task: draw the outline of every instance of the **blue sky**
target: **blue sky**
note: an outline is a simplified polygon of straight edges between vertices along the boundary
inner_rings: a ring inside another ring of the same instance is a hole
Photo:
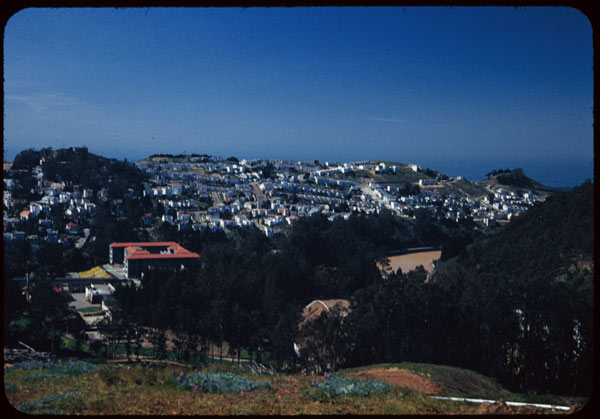
[[[155,153],[206,153],[224,157],[346,161],[376,159],[420,164],[455,175],[479,178],[492,169],[522,167],[532,178],[556,186],[571,186],[593,176],[593,107],[592,28],[587,18],[576,9],[557,7],[431,7],[333,7],[329,8],[276,8],[24,9],[11,18],[4,29],[5,157],[12,158],[20,149],[87,145],[90,151],[110,157],[136,159]]]

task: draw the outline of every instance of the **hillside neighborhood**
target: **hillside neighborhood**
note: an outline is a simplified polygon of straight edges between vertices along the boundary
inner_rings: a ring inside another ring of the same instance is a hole
[[[188,155],[183,158],[150,158],[136,162],[136,166],[147,173],[149,181],[143,184],[143,196],[152,199],[155,210],[141,215],[143,225],[149,228],[164,223],[175,226],[177,230],[194,229],[226,230],[240,226],[254,226],[270,237],[282,232],[300,217],[321,213],[332,220],[338,217],[348,218],[351,213],[378,214],[387,211],[401,217],[414,217],[416,211],[426,211],[434,217],[458,222],[470,218],[489,228],[510,220],[545,197],[531,190],[515,191],[500,186],[490,187],[483,181],[472,181],[459,177],[455,179],[413,164],[395,164],[374,161],[339,163],[313,161],[309,163],[274,160],[253,160],[231,161],[212,156],[193,157]],[[48,178],[42,168],[43,160],[29,172],[35,181],[31,193],[42,197],[34,202],[14,198],[12,191],[15,186],[10,163],[4,163],[3,220],[4,226],[3,241],[26,240],[35,248],[40,240],[81,248],[88,239],[87,223],[101,203],[109,201],[107,189],[93,190],[68,182]],[[123,197],[110,200],[116,216],[123,215],[123,199],[132,196],[134,192],[132,187]],[[22,228],[24,222],[34,222],[39,226],[36,233],[26,235]],[[57,226],[55,209],[59,204],[67,223]]]
[[[575,344],[569,366],[585,365],[591,350],[588,310],[573,311],[572,324],[553,317],[554,310],[544,311],[544,321],[532,323],[537,307],[526,295],[549,286],[559,298],[550,306],[572,311],[566,292],[589,296],[585,287],[594,267],[588,256],[591,244],[585,236],[590,182],[568,193],[557,193],[525,177],[521,169],[493,171],[481,182],[450,176],[418,165],[376,161],[346,163],[224,159],[205,155],[157,155],[132,163],[93,155],[84,148],[26,150],[4,166],[4,212],[5,284],[9,349],[39,354],[144,362],[149,361],[246,364],[262,373],[285,371],[313,374],[404,359],[431,364],[472,366],[520,391],[549,367],[512,354],[550,353],[545,358],[554,360]],[[572,382],[547,379],[538,388],[563,394],[572,385],[587,391],[589,376],[570,376],[570,367],[560,372]],[[544,340],[527,338],[552,324],[554,348],[546,349]],[[503,328],[512,334],[508,345],[493,332]],[[519,255],[528,255],[535,270],[524,270]],[[478,346],[467,349],[459,342],[474,341]],[[569,225],[548,234],[548,226]],[[473,300],[481,310],[472,317]],[[568,249],[583,249],[582,257]],[[516,272],[528,280],[513,280]],[[562,289],[573,281],[573,291]],[[481,351],[488,344],[497,349]],[[490,320],[490,327],[477,328]],[[382,378],[391,372],[378,371]]]
[[[152,230],[164,224],[175,227],[177,231],[192,230],[228,231],[234,228],[250,226],[258,229],[268,237],[286,233],[299,218],[321,213],[331,221],[339,217],[346,219],[353,213],[378,214],[385,213],[412,219],[419,210],[435,218],[459,222],[469,219],[477,222],[482,229],[495,227],[497,222],[508,222],[545,197],[529,190],[520,193],[497,186],[493,188],[484,182],[450,177],[417,165],[372,161],[344,163],[297,162],[277,160],[252,160],[224,159],[213,156],[184,155],[180,156],[151,156],[134,164],[147,175],[147,180],[137,189],[145,200],[150,199],[152,211],[143,213],[139,222],[152,238]],[[30,171],[25,169],[13,170],[10,163],[4,163],[3,222],[3,242],[27,241],[34,253],[38,250],[42,241],[61,244],[67,248],[82,249],[88,241],[93,242],[97,237],[90,235],[90,226],[99,206],[109,203],[113,217],[122,217],[125,212],[124,200],[133,196],[136,185],[131,186],[124,195],[111,198],[107,187],[95,190],[46,175],[43,169],[47,157],[42,157]],[[126,242],[111,244],[106,250],[107,262],[86,271],[67,273],[65,277],[55,276],[52,281],[55,287],[75,295],[75,301],[70,304],[85,322],[89,340],[102,338],[96,331],[99,320],[112,317],[114,309],[113,284],[129,279],[139,281],[143,271],[151,267],[186,266],[201,257],[174,242]],[[31,176],[33,182],[30,194],[41,198],[30,201],[13,197],[13,190],[19,186],[17,175]],[[88,150],[84,147],[67,150],[77,156],[86,156]],[[27,277],[19,277],[12,280],[24,287],[29,283]]]

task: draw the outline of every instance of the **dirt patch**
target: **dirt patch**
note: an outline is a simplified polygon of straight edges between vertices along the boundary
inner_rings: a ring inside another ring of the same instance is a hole
[[[384,276],[392,272],[396,272],[400,267],[403,273],[406,273],[417,268],[415,267],[422,265],[428,273],[429,275],[433,272],[434,266],[434,262],[441,257],[441,251],[437,250],[435,251],[426,251],[388,257],[389,265],[385,270],[383,266],[378,264],[378,267]]]
[[[344,375],[356,378],[365,379],[376,379],[387,382],[398,387],[404,387],[412,389],[428,395],[440,395],[442,392],[442,387],[428,379],[420,376],[408,370],[396,368],[378,368],[348,373]]]
[[[540,414],[557,413],[544,409],[536,408],[532,406],[510,406],[501,400],[494,403],[485,403],[479,406],[475,414],[492,415],[522,414]]]

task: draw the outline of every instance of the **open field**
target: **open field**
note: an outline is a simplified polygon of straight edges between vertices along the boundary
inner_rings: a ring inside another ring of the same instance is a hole
[[[228,365],[216,365],[203,369],[197,374],[189,367],[183,365],[142,363],[134,364],[106,364],[96,365],[75,363],[71,371],[67,362],[59,369],[47,368],[27,369],[11,368],[5,371],[6,396],[10,404],[18,410],[30,413],[81,414],[207,414],[214,415],[247,414],[265,415],[276,414],[465,414],[498,413],[562,413],[548,409],[508,406],[502,403],[481,405],[432,399],[431,394],[456,394],[456,386],[467,388],[459,381],[470,383],[472,395],[486,394],[489,398],[523,400],[522,396],[508,392],[484,377],[474,373],[453,368],[415,364],[388,364],[341,371],[338,378],[292,374],[263,375],[247,374],[239,367]],[[231,372],[242,381],[249,379],[260,387],[244,391],[214,393],[204,388],[187,388],[181,385],[182,377],[227,375],[232,378]],[[349,377],[359,380],[379,379],[392,384],[385,392],[366,395],[332,395],[321,389],[325,379],[347,381]],[[574,408],[584,406],[585,400],[560,400],[561,404],[569,403]],[[211,374],[219,371],[228,373]]]
[[[429,251],[412,253],[396,256],[391,256],[387,258],[389,261],[389,266],[386,270],[386,272],[396,272],[400,267],[403,273],[405,273],[414,269],[421,264],[430,275],[433,271],[433,262],[441,257],[441,251],[436,250],[434,251]],[[379,269],[382,269],[381,265]]]

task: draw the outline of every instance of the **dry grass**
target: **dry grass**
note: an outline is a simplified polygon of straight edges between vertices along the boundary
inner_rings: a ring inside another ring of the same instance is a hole
[[[69,394],[74,395],[46,406],[47,411],[68,414],[151,415],[185,414],[214,415],[248,414],[252,415],[313,414],[477,414],[480,406],[432,399],[425,394],[408,388],[396,387],[391,392],[367,397],[351,396],[340,397],[325,401],[316,399],[312,393],[311,382],[323,380],[323,377],[292,375],[263,376],[257,375],[248,376],[253,380],[266,380],[272,384],[273,389],[261,388],[246,392],[219,394],[210,394],[197,391],[180,389],[175,384],[179,372],[192,373],[191,368],[171,365],[152,365],[104,364],[97,372],[36,380],[23,380],[27,376],[41,371],[11,371],[5,374],[5,381],[12,390],[5,395],[11,405],[18,408],[23,402],[32,402],[57,394]],[[215,371],[214,367],[203,371]]]

